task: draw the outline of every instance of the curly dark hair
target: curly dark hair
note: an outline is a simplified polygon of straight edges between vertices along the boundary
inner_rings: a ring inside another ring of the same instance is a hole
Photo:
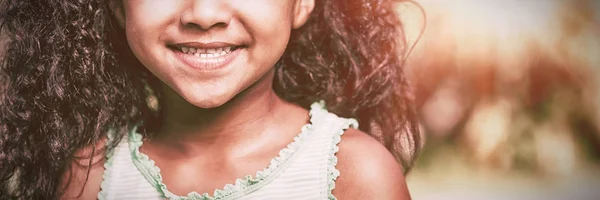
[[[106,1],[62,0],[5,0],[0,7],[0,25],[6,40],[0,72],[0,199],[58,199],[62,194],[61,185],[62,177],[69,172],[72,161],[103,153],[106,149],[95,150],[85,155],[77,154],[81,149],[99,144],[111,128],[121,135],[138,121],[158,121],[159,115],[148,103],[149,91],[159,82],[133,55],[125,40],[124,30],[118,26]],[[421,144],[418,124],[408,81],[403,72],[406,48],[401,22],[394,11],[394,0],[316,0],[315,9],[306,25],[294,31],[285,53],[277,64],[274,89],[280,97],[305,107],[316,100],[325,100],[330,111],[342,116],[356,118],[362,125],[361,130],[373,136],[391,151],[407,172],[413,163]],[[113,149],[118,140],[106,146]]]

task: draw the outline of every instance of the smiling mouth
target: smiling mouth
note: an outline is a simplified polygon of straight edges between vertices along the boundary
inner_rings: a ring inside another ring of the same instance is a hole
[[[184,44],[171,45],[167,46],[176,53],[176,57],[184,63],[196,70],[213,73],[211,71],[223,68],[237,58],[240,53],[240,49],[246,47],[242,45],[234,45],[226,43],[182,43]]]
[[[179,47],[175,49],[185,54],[192,55],[193,55],[199,58],[210,58],[222,56],[226,55],[242,47],[240,46],[227,46],[229,47],[217,48],[207,48],[209,49],[204,48],[184,47]]]
[[[202,43],[185,43],[183,44],[168,46],[172,49],[188,55],[192,55],[199,58],[213,58],[223,56],[231,53],[238,49],[244,47],[240,45],[235,45],[223,43],[210,43],[206,44]]]

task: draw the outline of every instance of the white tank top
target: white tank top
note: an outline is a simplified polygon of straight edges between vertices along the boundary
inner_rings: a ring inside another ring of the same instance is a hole
[[[341,136],[347,128],[358,128],[357,120],[338,117],[325,109],[323,101],[311,105],[310,116],[310,123],[302,127],[301,131],[288,146],[280,151],[278,156],[272,159],[269,166],[258,172],[253,176],[240,177],[233,183],[225,185],[222,189],[215,190],[213,194],[200,194],[193,192],[185,196],[179,196],[170,192],[162,181],[160,170],[148,156],[140,152],[139,148],[142,144],[142,136],[136,132],[135,128],[121,141],[119,145],[107,154],[107,159],[104,165],[105,169],[98,199],[103,200],[130,199],[148,200],[169,199],[177,200],[182,199],[212,200],[237,199],[248,200],[283,199],[287,200],[302,199],[335,199],[331,192],[335,186],[335,181],[340,174],[336,168],[337,160],[335,155],[338,150],[337,144],[341,141]]]

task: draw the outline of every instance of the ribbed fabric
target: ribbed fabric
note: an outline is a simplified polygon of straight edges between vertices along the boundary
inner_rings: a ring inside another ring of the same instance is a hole
[[[344,130],[350,127],[358,128],[357,120],[342,118],[328,112],[319,104],[313,104],[311,111],[311,126],[307,133],[293,149],[285,149],[290,157],[284,162],[268,172],[273,174],[266,175],[264,180],[251,182],[251,186],[247,187],[241,183],[233,183],[222,191],[225,195],[214,194],[190,197],[184,196],[171,199],[235,199],[251,200],[280,199],[290,200],[299,199],[336,199],[331,194],[335,180],[339,174],[335,166],[338,162],[334,155],[337,150],[337,145]],[[99,200],[130,199],[142,199],[146,200],[167,199],[164,194],[159,188],[156,180],[149,178],[147,172],[134,163],[136,159],[130,141],[132,136],[124,138],[120,144],[107,156],[107,162],[103,181],[101,185],[102,189],[98,196]]]

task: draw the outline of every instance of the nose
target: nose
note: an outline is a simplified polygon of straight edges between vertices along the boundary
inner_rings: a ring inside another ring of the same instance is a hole
[[[181,22],[184,26],[189,27],[205,30],[220,26],[225,27],[230,23],[233,14],[230,5],[229,7],[226,0],[191,0],[187,6],[187,7],[181,14]]]

